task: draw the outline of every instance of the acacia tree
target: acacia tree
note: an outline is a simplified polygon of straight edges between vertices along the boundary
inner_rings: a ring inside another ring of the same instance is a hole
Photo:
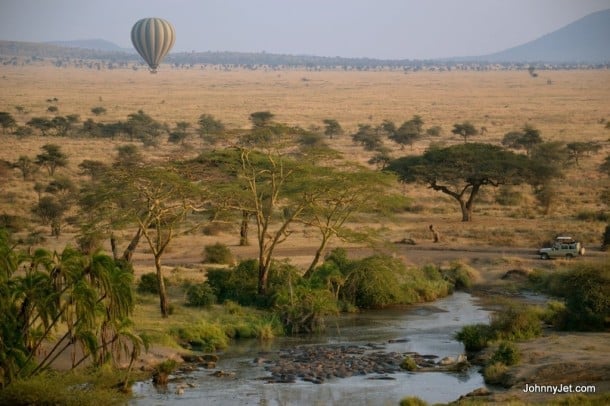
[[[497,187],[504,184],[514,185],[526,182],[530,183],[543,181],[542,177],[547,178],[554,175],[543,163],[534,163],[524,155],[513,153],[495,145],[478,143],[454,145],[450,147],[427,150],[422,156],[406,157],[400,158],[391,162],[387,169],[396,172],[403,182],[419,182],[427,184],[429,188],[443,193],[455,199],[460,205],[462,216],[462,221],[471,221],[475,200],[482,187],[490,186]]]
[[[166,290],[161,260],[168,246],[175,237],[190,232],[199,226],[198,223],[185,228],[187,214],[200,209],[202,196],[200,188],[180,175],[171,167],[140,166],[127,168],[118,167],[108,172],[100,182],[83,192],[81,207],[88,212],[92,223],[91,228],[96,229],[108,230],[129,225],[135,225],[137,229],[124,255],[124,259],[129,259],[143,235],[153,256],[158,281],[160,310],[163,317],[169,317],[169,300]],[[90,213],[95,213],[92,219]]]
[[[62,152],[60,146],[55,144],[46,144],[42,146],[44,152],[36,156],[36,162],[38,165],[46,167],[50,176],[53,176],[57,168],[67,166],[68,160],[67,155]]]
[[[320,241],[313,258],[304,276],[308,277],[312,275],[330,240],[335,237],[345,240],[357,239],[362,237],[347,228],[346,223],[354,214],[360,212],[377,213],[383,211],[383,206],[387,197],[396,198],[389,192],[392,183],[396,180],[394,176],[387,176],[387,174],[355,167],[343,168],[335,168],[320,166],[316,166],[311,173],[309,182],[310,196],[302,217],[299,221],[318,230]]]
[[[17,122],[11,114],[7,112],[0,112],[0,125],[3,129],[3,133],[6,133],[6,130],[15,128],[17,126]]]
[[[502,145],[506,146],[506,147],[519,150],[523,148],[528,156],[534,147],[542,143],[543,141],[539,130],[528,124],[526,124],[521,131],[512,131],[506,134],[505,135],[502,141]]]
[[[414,142],[421,138],[423,131],[423,121],[420,116],[414,115],[412,119],[406,121],[398,128],[389,134],[389,138],[401,146],[402,150],[406,144],[412,147]]]
[[[464,139],[464,143],[468,143],[468,138],[479,133],[476,128],[471,122],[465,121],[463,122],[454,124],[454,127],[451,132],[456,135],[460,136]]]
[[[340,135],[344,132],[341,126],[337,120],[333,119],[325,119],[323,120],[324,128],[324,134],[330,138],[331,139],[332,139],[336,136]]]

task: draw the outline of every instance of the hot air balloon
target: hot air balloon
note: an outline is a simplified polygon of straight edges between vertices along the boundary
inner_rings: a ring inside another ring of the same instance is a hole
[[[175,32],[173,26],[166,20],[159,18],[144,18],[135,23],[131,31],[131,40],[136,50],[149,65],[151,73],[155,73],[158,66],[162,60],[172,47],[175,41]]]

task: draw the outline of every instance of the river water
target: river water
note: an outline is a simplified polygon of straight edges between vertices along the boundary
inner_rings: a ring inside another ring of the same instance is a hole
[[[134,398],[131,405],[263,405],[267,406],[294,405],[397,405],[400,399],[407,396],[416,396],[430,403],[449,402],[485,384],[476,367],[464,373],[428,372],[411,373],[403,372],[392,374],[393,380],[371,380],[369,376],[358,376],[342,379],[337,378],[320,385],[301,381],[285,384],[269,384],[259,378],[271,375],[263,367],[252,362],[255,358],[275,353],[280,349],[298,345],[351,344],[370,344],[381,345],[387,351],[433,354],[439,357],[456,356],[464,352],[462,344],[453,339],[453,334],[466,324],[485,323],[489,322],[489,312],[478,306],[474,298],[467,293],[457,292],[452,295],[429,304],[365,312],[341,316],[329,322],[323,335],[311,337],[282,337],[264,343],[254,340],[243,340],[233,343],[229,349],[221,355],[216,369],[236,374],[229,377],[218,377],[210,375],[216,370],[201,369],[183,376],[163,389],[157,389],[150,381],[136,383],[133,388]],[[183,393],[177,394],[179,386],[183,388]]]

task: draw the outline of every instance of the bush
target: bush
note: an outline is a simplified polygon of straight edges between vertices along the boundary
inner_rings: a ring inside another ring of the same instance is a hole
[[[468,266],[464,264],[458,262],[454,262],[449,269],[444,271],[444,275],[446,280],[450,282],[457,290],[461,289],[466,290],[471,288],[473,282],[476,278],[476,271]]]
[[[472,352],[476,352],[486,348],[488,344],[493,338],[493,333],[491,327],[485,324],[476,324],[472,325],[465,325],[455,336],[456,339],[464,344],[466,351]]]
[[[214,269],[208,271],[208,282],[216,295],[219,302],[223,302],[229,300],[236,302],[244,306],[253,306],[268,307],[272,305],[275,293],[280,289],[288,285],[288,282],[296,283],[301,279],[299,270],[293,266],[285,262],[276,262],[272,263],[268,278],[268,285],[267,290],[269,294],[264,297],[258,295],[258,260],[244,260],[232,269]]]
[[[504,186],[499,189],[497,196],[496,194],[495,202],[503,206],[517,206],[522,203],[523,197],[521,193],[510,186]]]
[[[228,345],[228,338],[221,326],[216,323],[211,323],[201,320],[201,321],[181,327],[172,328],[170,331],[171,334],[184,344],[201,351],[212,352],[217,350],[226,348]]]
[[[206,282],[198,284],[192,285],[188,287],[186,292],[187,298],[187,305],[197,307],[210,307],[216,303],[216,296],[212,288],[209,283]]]
[[[429,404],[428,403],[421,399],[417,397],[410,396],[402,399],[401,400],[399,405],[402,406],[426,406]]]
[[[409,356],[408,356],[403,359],[403,360],[400,365],[401,368],[408,371],[414,371],[417,369],[417,365],[413,358]]]
[[[565,286],[570,288],[566,290],[566,304],[565,325],[562,327],[568,330],[591,331],[597,331],[605,329],[606,320],[610,320],[610,261],[603,264],[583,264],[567,274],[564,281]]]
[[[496,362],[486,366],[483,371],[484,381],[489,384],[494,384],[498,385],[503,384],[506,376],[506,372],[508,371],[508,367],[504,364],[500,362]]]
[[[221,264],[233,264],[234,260],[233,255],[229,248],[225,244],[217,243],[213,245],[206,245],[204,248],[204,263]]]
[[[524,340],[534,338],[540,335],[542,331],[540,316],[536,308],[532,306],[515,305],[511,305],[500,312],[496,313],[492,316],[491,328],[494,332],[497,338],[509,340]]]
[[[303,284],[295,285],[290,284],[277,292],[275,300],[275,311],[289,334],[309,333],[322,331],[324,327],[324,317],[330,315],[338,313],[338,307],[336,299],[331,292],[325,289],[320,289],[312,288]]]
[[[499,362],[509,366],[517,364],[520,360],[520,352],[512,342],[502,341],[499,346],[492,356],[490,362],[493,363]]]
[[[152,272],[148,273],[142,275],[138,284],[137,289],[138,293],[147,294],[147,293],[152,294],[159,294],[158,278],[156,272]],[[165,285],[169,287],[170,283],[167,278],[164,278]]]
[[[403,263],[399,260],[386,255],[378,255],[363,259],[354,264],[353,268],[347,277],[345,284],[342,290],[345,298],[360,308],[381,308],[385,306],[402,302],[402,294],[398,275],[404,274],[405,270]]]

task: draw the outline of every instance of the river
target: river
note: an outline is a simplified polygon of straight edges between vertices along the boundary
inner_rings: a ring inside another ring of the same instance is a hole
[[[429,372],[410,373],[404,372],[392,374],[393,380],[371,380],[369,376],[357,376],[341,379],[337,378],[320,385],[301,381],[285,384],[271,384],[255,379],[269,375],[262,365],[256,365],[253,360],[262,355],[276,353],[279,349],[297,345],[368,344],[382,345],[385,351],[410,352],[436,355],[440,358],[464,353],[462,344],[454,340],[453,336],[463,325],[489,322],[489,312],[478,306],[472,296],[463,292],[457,292],[450,296],[428,304],[343,315],[329,322],[323,335],[304,337],[282,337],[266,342],[255,340],[243,340],[233,343],[229,349],[220,355],[217,370],[232,372],[235,376],[217,377],[210,374],[216,370],[201,369],[185,375],[165,389],[158,389],[149,381],[136,383],[133,388],[134,397],[130,405],[263,405],[267,406],[294,405],[397,405],[400,399],[406,396],[416,396],[430,403],[449,402],[485,384],[476,366],[463,373]],[[177,394],[178,385],[184,388],[183,393]]]

